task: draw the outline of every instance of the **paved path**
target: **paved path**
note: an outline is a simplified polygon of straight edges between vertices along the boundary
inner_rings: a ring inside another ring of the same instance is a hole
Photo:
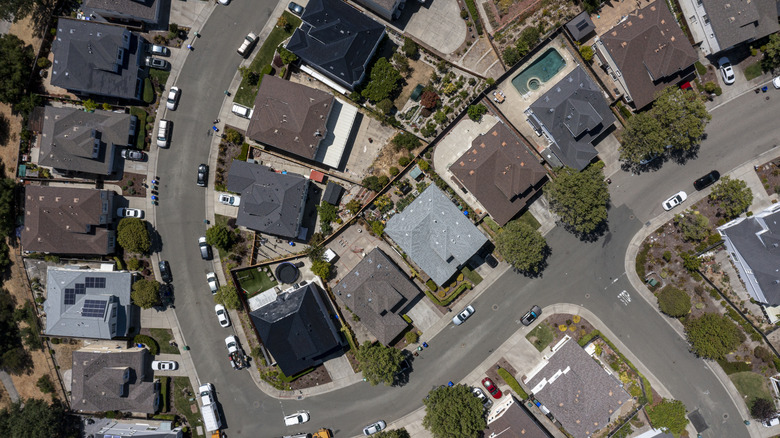
[[[10,376],[6,371],[0,371],[0,380],[6,389],[12,401],[15,402],[19,401],[19,397],[18,393]]]

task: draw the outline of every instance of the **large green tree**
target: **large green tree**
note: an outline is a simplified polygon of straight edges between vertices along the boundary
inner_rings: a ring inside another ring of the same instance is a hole
[[[2,436],[12,438],[57,438],[66,436],[65,417],[65,409],[58,400],[50,404],[40,399],[28,399],[23,402],[19,401],[12,403],[9,407],[0,411],[0,431],[4,431]]]
[[[18,103],[26,92],[26,86],[30,77],[34,55],[32,47],[26,44],[15,35],[11,34],[0,35],[0,78],[0,102],[12,104]],[[3,14],[3,10],[8,6],[0,6],[0,14]],[[0,5],[7,3],[9,0],[2,0]],[[12,3],[16,0],[10,0]]]
[[[206,230],[206,240],[209,245],[212,245],[224,252],[229,251],[234,242],[233,235],[229,229],[224,225],[218,224],[211,227]]]
[[[232,283],[220,287],[214,297],[214,301],[218,303],[222,304],[228,309],[238,310],[242,307],[242,303],[237,291]]]
[[[710,233],[710,228],[709,219],[705,216],[697,212],[680,214],[675,216],[674,221],[675,225],[679,228],[686,240],[698,242],[708,237]]]
[[[571,231],[577,234],[586,235],[596,231],[607,221],[607,204],[609,200],[609,194],[603,171],[603,163],[599,162],[589,166],[581,172],[569,167],[564,167],[545,189],[545,194],[550,204],[551,209]]]
[[[406,430],[404,427],[399,429],[385,430],[378,433],[373,436],[376,438],[411,438],[410,434]]]
[[[686,415],[686,409],[683,403],[678,400],[673,400],[663,399],[660,403],[647,409],[647,413],[654,428],[667,430],[675,436],[679,436],[684,430],[689,421]]]
[[[370,79],[368,83],[361,93],[362,96],[370,101],[375,103],[392,96],[397,90],[402,80],[400,73],[388,62],[386,58],[382,57],[375,62],[371,70]]]
[[[0,179],[0,235],[5,236],[10,235],[15,226],[15,215],[16,207],[14,195],[16,184],[14,180],[6,178],[4,179]]]
[[[747,185],[745,181],[737,179],[732,179],[728,176],[724,176],[719,184],[714,187],[709,197],[712,202],[716,203],[725,214],[728,219],[734,218],[746,210],[752,204],[753,198],[752,190]]]
[[[543,236],[535,229],[526,223],[518,220],[510,221],[501,231],[496,238],[496,247],[499,253],[516,269],[521,272],[528,274],[537,274],[541,270],[548,251],[547,243]]]
[[[769,36],[769,40],[764,48],[764,54],[761,62],[763,71],[773,71],[780,63],[780,35],[774,33]]]
[[[398,151],[402,148],[404,148],[410,151],[420,146],[421,142],[418,137],[411,133],[406,131],[402,131],[393,138],[391,142],[395,146],[395,150]]]
[[[661,154],[667,144],[665,133],[659,120],[650,112],[641,112],[628,119],[619,150],[619,154],[620,160],[630,163],[637,164],[641,161]]]
[[[48,5],[52,2],[45,0],[2,0],[0,3],[0,19],[9,21],[13,20],[15,22],[23,19],[32,13],[37,7]],[[4,52],[0,49],[0,53]]]
[[[657,298],[660,310],[667,315],[677,318],[682,317],[688,314],[691,308],[691,300],[689,295],[685,292],[671,285],[667,285],[658,293]]]
[[[117,243],[128,252],[134,253],[147,254],[151,248],[151,241],[148,230],[146,221],[136,218],[122,218],[117,227]]]
[[[692,350],[698,356],[709,359],[722,359],[727,354],[731,352],[745,340],[745,336],[741,329],[731,320],[727,317],[719,314],[712,313],[708,313],[696,318],[688,318],[684,323],[684,328]]]
[[[387,387],[393,384],[395,376],[401,368],[401,364],[404,359],[402,351],[392,347],[387,347],[379,343],[373,343],[366,341],[357,349],[356,356],[358,362],[364,378],[372,385],[376,385],[382,381]]]
[[[430,431],[435,438],[477,438],[487,426],[485,418],[485,410],[480,400],[474,396],[469,387],[465,385],[457,385],[452,387],[441,386],[432,390],[424,401],[426,413],[423,419],[423,426]]]
[[[691,90],[683,90],[677,87],[668,87],[656,95],[652,110],[653,115],[657,118],[663,127],[667,136],[668,142],[674,150],[688,151],[698,144],[704,134],[705,127],[711,118],[701,98]]]
[[[152,280],[141,279],[134,282],[132,286],[131,298],[134,304],[144,309],[152,308],[152,307],[161,305],[160,292],[160,283]]]

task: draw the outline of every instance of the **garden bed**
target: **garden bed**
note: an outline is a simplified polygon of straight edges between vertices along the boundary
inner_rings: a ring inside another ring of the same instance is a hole
[[[122,188],[122,196],[129,197],[146,197],[146,189],[143,185],[146,179],[145,175],[133,173],[125,172],[122,179],[117,184]]]

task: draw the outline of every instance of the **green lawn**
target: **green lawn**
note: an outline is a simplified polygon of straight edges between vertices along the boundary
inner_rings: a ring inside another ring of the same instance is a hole
[[[747,406],[750,407],[754,399],[759,398],[773,399],[769,389],[767,379],[757,373],[751,372],[740,372],[729,376],[736,387],[741,394],[746,397],[745,401]]]
[[[475,286],[477,286],[483,279],[477,272],[472,270],[466,266],[464,266],[461,271],[466,279],[467,279]]]
[[[155,328],[151,328],[150,331],[151,337],[157,341],[160,348],[160,352],[166,354],[180,354],[178,347],[173,346],[169,343],[173,338],[171,331],[169,329]]]
[[[526,211],[517,219],[521,222],[525,222],[532,227],[537,230],[539,229],[541,225],[532,214],[528,211]]]
[[[260,48],[248,69],[259,73],[265,65],[271,64],[276,48],[284,41],[291,36],[294,31],[301,23],[301,19],[286,11],[282,14],[289,24],[288,30],[281,28],[275,27]],[[248,107],[252,107],[259,86],[252,86],[247,83],[246,79],[242,79],[239,89],[235,93],[234,102]]]
[[[130,114],[134,115],[138,118],[137,129],[136,148],[143,151],[145,145],[146,127],[146,122],[147,114],[142,108],[136,107],[130,107]]]
[[[755,78],[760,76],[763,72],[762,70],[760,60],[746,67],[744,73],[747,80],[751,80]]]
[[[267,290],[277,285],[278,283],[267,275],[264,271],[258,271],[257,268],[251,268],[244,270],[237,273],[237,277],[241,289],[250,297],[259,292]]]
[[[165,94],[163,92],[165,88],[170,72],[168,71],[156,69],[149,69],[149,76],[155,80],[158,84],[159,88],[158,89],[161,94]]]
[[[198,436],[196,432],[196,427],[202,424],[202,420],[200,412],[197,408],[193,413],[191,406],[193,405],[197,406],[197,397],[190,384],[189,378],[179,376],[173,378],[174,382],[173,390],[171,394],[174,398],[174,405],[179,415],[186,417],[188,422],[191,426],[192,436]],[[183,391],[187,389],[187,394]]]
[[[544,350],[554,339],[554,334],[552,330],[547,323],[541,323],[531,331],[526,337],[536,348],[540,352]]]

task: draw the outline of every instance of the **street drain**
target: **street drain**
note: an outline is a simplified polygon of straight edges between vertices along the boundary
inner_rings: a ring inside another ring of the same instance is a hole
[[[634,215],[630,215],[629,218],[630,220],[634,220],[635,218],[635,216]]]
[[[499,306],[495,304],[493,305],[492,306],[492,310],[497,311],[499,308]]]
[[[588,299],[590,298],[590,294],[585,294],[585,298]]]

